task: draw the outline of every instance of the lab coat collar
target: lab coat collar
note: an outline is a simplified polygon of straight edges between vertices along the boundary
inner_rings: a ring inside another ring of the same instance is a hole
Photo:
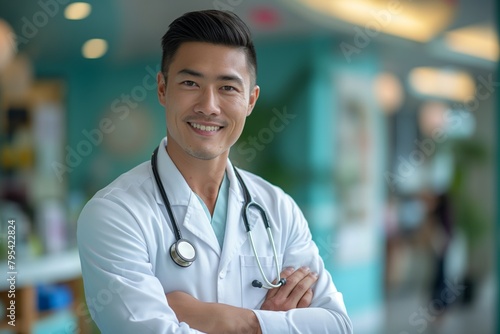
[[[158,165],[157,167],[160,177],[168,197],[171,206],[180,205],[187,206],[193,193],[189,186],[180,172],[166,151],[167,139],[165,136],[159,145],[157,161]],[[156,191],[156,199],[159,204],[164,204],[159,191]],[[171,195],[175,193],[175,197]]]
[[[179,217],[178,222],[180,228],[182,226],[209,245],[220,257],[221,250],[212,228],[200,203],[182,175],[173,162],[166,150],[167,138],[165,137],[160,144],[158,152],[158,171],[168,197],[171,206],[183,206],[187,207],[186,214],[183,218]],[[232,163],[228,158],[226,169],[227,174],[230,184],[228,199],[228,207],[224,245],[224,253],[221,260],[221,265],[225,266],[236,253],[241,245],[246,239],[246,231],[243,224],[242,217],[242,207],[244,200],[243,189],[235,175]],[[251,229],[259,217],[251,211],[248,216]],[[158,190],[155,193],[157,202],[161,205],[165,205]],[[198,217],[204,221],[191,221],[194,216]]]
[[[168,195],[170,193],[175,192],[175,196],[168,196],[169,201],[172,206],[177,205],[181,205],[185,206],[189,205],[191,198],[194,194],[182,175],[166,151],[167,137],[164,137],[159,145],[157,162],[158,164],[158,171],[162,182]],[[229,198],[235,197],[238,202],[244,203],[243,189],[239,183],[234,171],[231,161],[228,158],[227,162],[226,171],[230,184]],[[163,204],[163,201],[159,192],[160,191],[156,191],[156,199],[159,204]]]
[[[181,205],[185,206],[189,205],[191,198],[194,194],[179,170],[168,154],[166,149],[167,145],[167,136],[161,140],[158,150],[157,166],[161,181],[165,189],[170,205]],[[233,165],[228,158],[226,169],[227,176],[229,180],[229,198],[236,196],[236,200],[241,203],[244,203],[245,199],[243,193],[243,189],[239,183],[234,172]],[[156,193],[156,200],[159,204],[163,204],[163,200],[158,190]]]

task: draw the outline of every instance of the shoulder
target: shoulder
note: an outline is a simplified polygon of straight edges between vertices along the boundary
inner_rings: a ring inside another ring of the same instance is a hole
[[[121,175],[108,185],[96,193],[91,200],[98,199],[105,199],[118,202],[135,199],[135,200],[140,199],[145,196],[151,195],[153,194],[152,187],[152,181],[149,162],[145,162]]]
[[[242,177],[254,202],[261,206],[265,212],[270,224],[273,228],[275,241],[285,247],[295,242],[298,244],[309,243],[311,239],[307,221],[298,205],[291,196],[286,193],[279,187],[252,173],[239,170]]]
[[[156,201],[153,183],[149,165],[149,162],[145,162],[121,175],[108,185],[96,193],[86,204],[80,215],[79,220],[90,220],[86,218],[98,216],[100,221],[107,216],[120,213],[122,218],[127,215],[132,217],[144,210],[144,206],[150,207]]]
[[[272,203],[277,204],[285,209],[298,209],[297,205],[290,195],[289,195],[281,188],[273,184],[261,177],[251,172],[239,169],[238,169],[249,191],[252,195],[253,199],[261,203]]]
[[[238,173],[242,176],[243,180],[249,189],[254,188],[252,189],[268,192],[279,194],[284,194],[284,191],[279,187],[271,183],[260,176],[255,174],[252,172],[238,168],[237,167]]]

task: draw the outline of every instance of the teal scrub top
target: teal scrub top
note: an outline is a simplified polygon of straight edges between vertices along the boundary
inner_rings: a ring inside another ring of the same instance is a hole
[[[219,244],[222,249],[224,239],[227,216],[228,198],[230,182],[225,172],[223,179],[216,202],[213,216],[211,216],[209,211],[207,207],[201,198],[196,194],[211,224],[217,238]]]

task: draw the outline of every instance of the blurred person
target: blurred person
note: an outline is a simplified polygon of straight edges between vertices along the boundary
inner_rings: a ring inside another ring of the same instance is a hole
[[[317,247],[312,240],[307,221],[294,201],[280,189],[253,174],[235,168],[228,158],[229,151],[241,134],[246,119],[251,113],[259,96],[260,89],[256,82],[256,56],[248,27],[234,13],[210,10],[184,14],[172,23],[162,40],[162,70],[157,76],[159,102],[166,110],[167,134],[153,154],[151,162],[145,162],[121,176],[94,196],[83,209],[78,222],[78,240],[86,297],[91,315],[103,333],[328,333],[352,333],[352,326],[342,298],[325,268]]]
[[[434,240],[435,262],[435,270],[431,285],[431,300],[438,300],[442,302],[444,307],[447,307],[449,303],[448,299],[443,298],[443,292],[449,288],[446,283],[445,266],[446,257],[453,234],[453,224],[450,197],[446,192],[442,193],[426,193],[423,195],[428,205],[429,215],[430,222],[434,225],[434,232],[432,236]]]

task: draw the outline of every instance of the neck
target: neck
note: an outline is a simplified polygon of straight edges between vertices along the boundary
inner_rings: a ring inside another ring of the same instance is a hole
[[[213,159],[207,160],[198,159],[187,154],[171,140],[168,140],[166,150],[170,157],[188,184],[192,191],[196,193],[203,201],[212,215],[214,211],[216,202],[227,164],[227,153]]]

